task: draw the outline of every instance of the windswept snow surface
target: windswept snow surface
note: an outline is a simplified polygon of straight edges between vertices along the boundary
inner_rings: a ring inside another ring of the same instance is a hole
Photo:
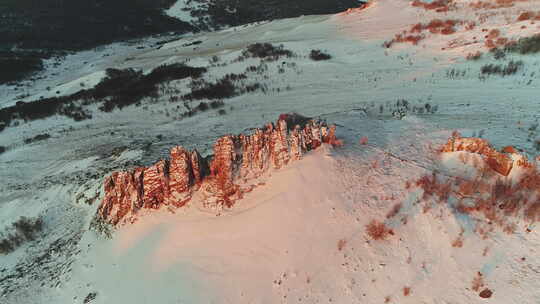
[[[540,73],[538,56],[509,54],[500,62],[487,53],[479,61],[465,61],[468,52],[485,49],[483,42],[447,49],[451,36],[430,35],[417,46],[403,43],[387,50],[381,44],[416,22],[430,21],[433,13],[411,7],[408,1],[378,0],[367,8],[330,16],[309,16],[238,27],[172,41],[159,48],[127,49],[104,61],[97,55],[95,67],[63,75],[58,84],[71,88],[79,78],[93,79],[108,67],[151,69],[164,63],[181,62],[208,67],[207,80],[217,79],[226,74],[243,72],[249,65],[259,65],[259,59],[236,60],[246,46],[255,42],[280,43],[300,56],[267,63],[268,72],[248,75],[269,87],[266,93],[256,92],[225,100],[226,116],[212,110],[179,120],[181,103],[170,103],[167,89],[189,93],[186,81],[171,82],[160,98],[108,113],[92,108],[93,119],[76,123],[62,116],[10,126],[0,133],[0,145],[7,148],[0,158],[0,234],[21,216],[42,217],[45,228],[38,240],[25,243],[8,255],[0,255],[0,303],[215,303],[468,303],[535,304],[540,302],[540,236],[538,225],[517,219],[515,232],[508,234],[497,228],[485,236],[474,231],[481,219],[457,213],[447,204],[438,204],[424,211],[421,189],[404,185],[436,170],[451,176],[467,170],[443,163],[433,152],[457,130],[466,136],[482,136],[499,148],[511,144],[533,159],[539,155],[534,143],[538,136]],[[181,210],[149,212],[132,225],[122,226],[108,238],[89,228],[101,197],[103,178],[113,171],[153,163],[166,155],[171,146],[182,145],[209,155],[213,141],[223,134],[244,132],[276,119],[280,113],[295,112],[336,123],[345,145],[335,150],[327,147],[306,155],[304,159],[264,177],[265,184],[251,192],[232,209],[219,214],[206,211],[197,199]],[[506,77],[480,75],[480,66],[489,63],[506,63],[511,59],[524,61],[520,72]],[[394,231],[386,240],[372,240],[366,233],[366,225],[374,219],[383,222]],[[438,107],[434,113],[404,112],[395,102],[405,98],[412,107]],[[316,62],[306,57],[312,49],[321,49],[332,55],[332,60]],[[25,144],[24,139],[48,132],[52,138]],[[45,80],[37,82],[34,95],[46,94]],[[387,218],[389,211],[400,202],[402,207],[396,216]],[[490,27],[511,28],[496,17]],[[487,300],[478,295],[486,287],[494,293]],[[528,9],[540,10],[537,1],[527,1]],[[13,99],[5,97],[0,103],[9,104]],[[369,144],[358,144],[365,135]],[[216,55],[220,64],[209,62]],[[518,36],[531,33],[511,32]]]

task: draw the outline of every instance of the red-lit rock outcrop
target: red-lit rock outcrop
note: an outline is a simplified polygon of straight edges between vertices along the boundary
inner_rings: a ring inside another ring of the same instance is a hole
[[[446,153],[459,152],[466,152],[465,155],[472,154],[480,155],[482,159],[462,157],[463,165],[471,165],[479,171],[471,176],[460,176],[452,177],[444,175],[433,174],[424,176],[416,181],[416,185],[423,189],[423,197],[426,204],[425,208],[429,208],[430,198],[435,198],[437,202],[446,202],[452,199],[455,204],[455,210],[459,213],[466,214],[481,215],[488,221],[482,221],[476,230],[483,235],[492,230],[495,224],[501,227],[507,232],[512,233],[516,228],[516,218],[520,217],[530,222],[540,222],[540,173],[538,161],[529,161],[525,155],[521,154],[513,147],[505,147],[500,152],[491,147],[486,140],[478,138],[463,138],[456,134],[439,150]]]
[[[249,183],[271,168],[278,169],[286,166],[289,162],[300,159],[305,152],[318,148],[323,143],[340,146],[340,141],[335,138],[335,126],[328,126],[323,122],[307,119],[295,114],[282,114],[276,124],[267,124],[264,128],[255,130],[252,134],[228,135],[219,138],[214,145],[214,155],[209,162],[196,151],[188,151],[181,147],[175,147],[171,150],[169,160],[161,160],[148,168],[137,168],[128,172],[116,172],[106,178],[104,185],[105,194],[98,211],[100,217],[113,225],[134,219],[134,215],[141,209],[158,209],[165,206],[178,208],[184,206],[196,193],[200,193],[205,205],[212,208],[231,207],[244,193],[252,190],[255,184]]]
[[[491,169],[504,176],[508,176],[513,166],[513,161],[509,154],[510,153],[515,153],[515,149],[512,147],[506,147],[503,152],[499,152],[492,148],[486,140],[479,138],[463,138],[458,135],[455,135],[450,139],[446,145],[442,147],[441,152],[452,152],[463,151],[482,155],[486,163]]]

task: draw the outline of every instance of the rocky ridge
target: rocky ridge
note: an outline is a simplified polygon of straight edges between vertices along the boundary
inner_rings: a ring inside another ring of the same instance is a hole
[[[179,208],[189,202],[196,193],[202,196],[205,208],[231,208],[245,193],[253,190],[257,185],[257,178],[270,169],[279,169],[291,162],[300,159],[305,152],[319,148],[324,143],[340,146],[340,141],[336,139],[334,125],[329,126],[324,122],[305,118],[297,114],[281,114],[276,124],[270,123],[250,134],[230,135],[223,136],[216,141],[213,148],[214,154],[210,160],[201,156],[197,150],[189,151],[180,146],[171,148],[169,160],[161,160],[149,167],[140,167],[129,171],[115,172],[106,178],[104,184],[104,197],[98,209],[98,216],[103,220],[113,225],[134,221],[138,212],[143,209],[159,209],[164,207]]]

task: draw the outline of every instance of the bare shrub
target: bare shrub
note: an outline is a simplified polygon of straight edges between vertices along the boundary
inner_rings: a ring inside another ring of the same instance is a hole
[[[215,100],[211,102],[210,101],[210,106],[212,109],[216,109],[224,106],[225,105],[223,101],[221,100]]]
[[[494,39],[499,37],[500,35],[500,30],[498,29],[492,29],[488,34],[486,37],[488,39]]]
[[[83,304],[87,304],[91,302],[95,299],[96,299],[97,295],[97,292],[92,292],[88,294],[83,301]]]
[[[423,195],[423,199],[427,199],[437,195],[439,202],[446,202],[450,196],[451,186],[451,182],[440,182],[438,178],[436,173],[434,173],[430,176],[426,175],[419,179],[416,183],[417,186],[421,187],[424,191]]]
[[[42,134],[40,134],[35,136],[31,138],[26,138],[24,141],[25,144],[29,144],[38,141],[42,141],[50,138],[51,137],[50,134],[46,133]]]
[[[389,219],[397,215],[401,209],[402,208],[402,204],[400,203],[396,203],[388,213],[386,216],[388,220]]]
[[[282,57],[286,57],[289,58],[294,56],[294,53],[292,51],[285,49],[283,45],[275,46],[269,43],[256,43],[248,46],[243,52],[241,58],[260,58],[269,61],[273,61],[277,60]]]
[[[197,89],[192,90],[192,92],[183,96],[184,99],[190,100],[213,99],[229,98],[235,96],[237,93],[236,88],[233,82],[228,79],[224,78],[212,83],[205,83],[204,86]]]
[[[491,50],[491,52],[493,55],[494,59],[499,60],[504,59],[506,57],[506,53],[502,50],[499,48],[495,48]]]
[[[532,19],[536,16],[535,15],[533,12],[529,11],[521,13],[518,17],[517,20],[518,21],[523,21]]]
[[[515,61],[511,60],[505,67],[505,65],[487,64],[483,66],[482,66],[480,71],[482,75],[494,75],[507,76],[516,74],[523,66],[523,62],[521,61]]]
[[[415,0],[410,4],[415,7],[420,7],[426,10],[434,10],[437,12],[447,12],[450,8],[451,1],[447,0],[437,0],[429,2],[424,2],[419,0]]]
[[[509,44],[505,47],[505,51],[509,52],[513,52],[523,54],[529,54],[536,53],[540,52],[540,34],[538,34],[531,37],[523,38],[519,39],[516,43]]]
[[[495,42],[491,39],[486,39],[484,43],[485,47],[489,48],[487,49],[492,49],[496,48]]]
[[[47,118],[57,114],[66,116],[78,121],[92,118],[90,114],[86,112],[79,106],[74,103],[83,101],[83,105],[94,103],[100,104],[99,109],[105,112],[110,112],[117,108],[120,109],[126,106],[139,104],[143,98],[157,96],[160,83],[172,80],[188,78],[198,78],[207,71],[205,68],[191,67],[182,64],[161,65],[146,75],[139,71],[132,69],[107,69],[105,78],[93,88],[83,89],[71,95],[54,97],[27,102],[17,101],[16,105],[0,109],[0,132],[4,128],[9,127],[12,121],[19,118],[28,121]]]
[[[204,80],[198,79],[191,82],[191,93],[183,95],[181,99],[188,100],[200,100],[207,99],[216,101],[210,103],[210,105],[213,109],[221,107],[223,99],[234,97],[242,94],[254,92],[260,90],[264,91],[266,87],[257,82],[253,83],[245,83],[247,77],[244,73],[240,74],[235,74],[231,73],[226,75],[219,79],[212,82],[208,82]]]
[[[309,58],[315,61],[317,61],[328,60],[332,58],[332,56],[320,50],[312,50],[310,53]]]
[[[519,1],[521,0],[499,0],[493,1],[489,0],[491,1],[479,1],[470,3],[469,6],[475,9],[480,10],[506,8],[513,7],[515,2]]]
[[[454,27],[458,24],[457,20],[448,19],[446,20],[435,19],[431,21],[426,25],[423,28],[428,30],[432,33],[440,33],[446,35],[452,34],[456,31]]]
[[[370,238],[374,240],[382,240],[387,239],[388,235],[392,235],[394,234],[393,230],[388,228],[385,224],[376,220],[372,220],[366,227],[366,231]]]
[[[409,296],[411,292],[411,287],[406,286],[403,288],[403,292],[404,296]]]
[[[463,247],[463,243],[464,241],[463,236],[464,230],[462,229],[460,233],[456,239],[452,242],[452,247],[457,248],[461,248]]]
[[[476,276],[473,278],[472,285],[472,290],[474,291],[478,291],[484,286],[483,277],[482,273],[481,272],[477,272]]]
[[[7,254],[15,250],[21,245],[26,242],[35,240],[38,234],[42,231],[43,227],[43,222],[41,218],[31,219],[26,217],[22,217],[12,224],[12,231],[4,232],[2,238],[0,241],[0,254]]]
[[[201,111],[205,111],[209,109],[208,103],[204,102],[201,102],[197,107],[198,110]]]

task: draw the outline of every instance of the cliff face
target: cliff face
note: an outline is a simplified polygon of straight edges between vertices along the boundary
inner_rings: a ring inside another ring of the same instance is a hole
[[[318,148],[323,143],[334,145],[340,144],[335,135],[335,126],[328,126],[323,122],[312,120],[306,120],[295,114],[282,114],[275,124],[267,124],[264,128],[255,130],[252,134],[228,135],[219,138],[214,145],[214,156],[209,162],[196,151],[190,151],[178,146],[171,150],[169,160],[161,160],[148,168],[138,168],[125,172],[116,172],[106,178],[104,185],[105,195],[97,212],[105,221],[114,225],[132,220],[140,209],[158,209],[165,206],[179,208],[188,203],[196,192],[200,193],[207,208],[230,208],[241,198],[243,193],[251,191],[255,186],[253,181],[271,168],[278,169],[286,166],[289,162],[300,159],[305,152]]]

